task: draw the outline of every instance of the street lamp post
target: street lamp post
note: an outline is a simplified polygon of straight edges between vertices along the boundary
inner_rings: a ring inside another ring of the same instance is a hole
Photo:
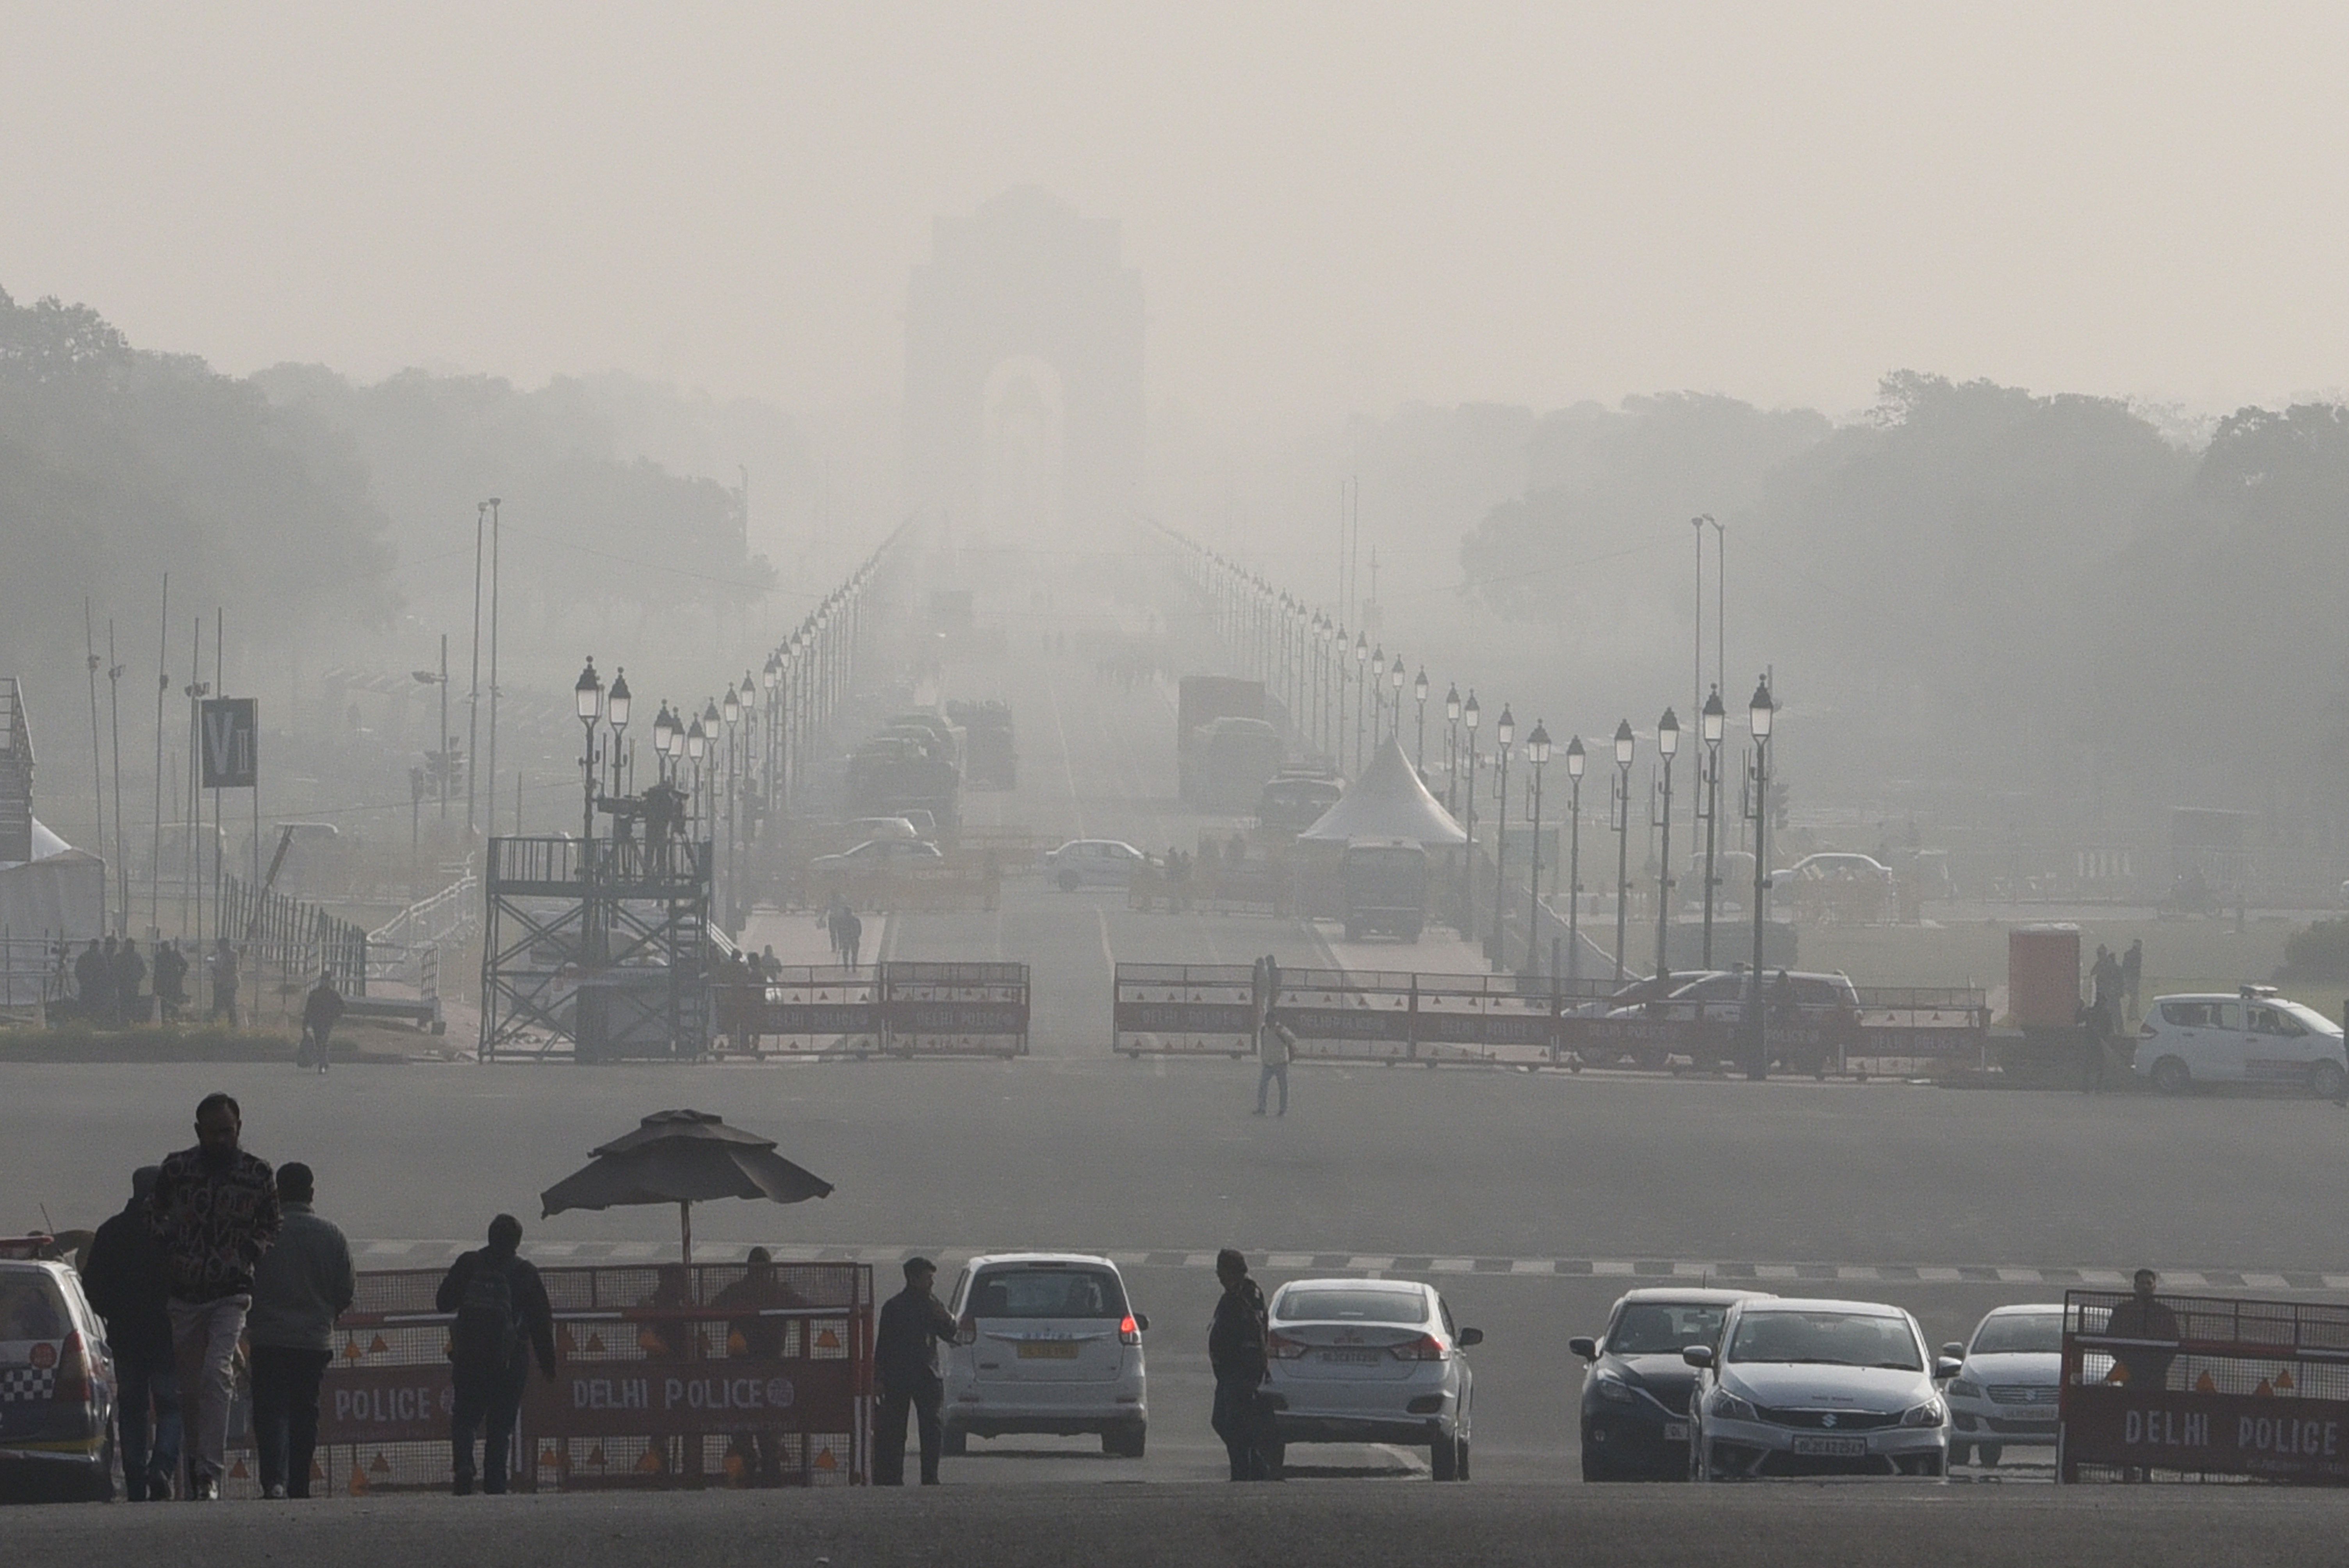
[[[1655,974],[1661,975],[1666,972],[1669,922],[1672,905],[1671,890],[1675,886],[1671,860],[1671,772],[1679,740],[1679,725],[1673,710],[1668,707],[1659,722],[1658,741],[1662,762],[1660,860],[1657,884],[1658,900]]]
[[[1708,696],[1701,714],[1701,734],[1706,748],[1704,777],[1701,781],[1699,802],[1706,824],[1702,930],[1702,966],[1709,971],[1713,966],[1715,904],[1717,817],[1720,778],[1720,750],[1725,727],[1725,714],[1717,685]]]
[[[1354,773],[1358,779],[1363,767],[1363,727],[1368,682],[1375,677],[1363,667],[1368,664],[1370,653],[1366,634],[1358,631],[1354,650],[1354,659],[1356,666],[1356,721],[1354,734]]]
[[[1538,973],[1539,887],[1542,861],[1541,817],[1543,772],[1553,745],[1543,722],[1539,718],[1528,737],[1526,755],[1532,770],[1531,789],[1532,856],[1529,870],[1529,892],[1527,973]]]
[[[1765,675],[1759,682],[1748,707],[1754,748],[1752,779],[1754,871],[1753,896],[1753,958],[1744,1018],[1748,1039],[1747,1077],[1758,1082],[1766,1078],[1768,1059],[1762,978],[1764,962],[1765,901],[1768,885],[1766,841],[1768,824],[1768,747],[1776,707]]]
[[[737,814],[739,792],[739,749],[735,733],[743,715],[738,691],[730,684],[726,686],[720,715],[726,727],[727,755],[725,769],[727,853],[724,901],[720,907],[720,918],[730,936],[736,931],[733,915],[736,884]]]
[[[1619,838],[1619,870],[1616,903],[1617,911],[1614,964],[1614,982],[1619,987],[1624,977],[1628,905],[1628,780],[1634,750],[1634,736],[1627,719],[1620,720],[1613,741],[1618,774],[1613,793],[1613,813]]]
[[[1579,962],[1578,935],[1578,909],[1580,891],[1578,861],[1579,822],[1579,788],[1586,766],[1585,749],[1578,734],[1570,738],[1566,753],[1566,764],[1570,784],[1570,842],[1568,953],[1568,973],[1569,980],[1578,980]]]
[[[1398,653],[1394,659],[1389,673],[1393,699],[1392,718],[1388,733],[1399,740],[1400,718],[1400,707],[1402,692],[1407,677],[1402,660]]]
[[[595,727],[602,711],[604,689],[590,655],[574,686],[574,706],[576,716],[583,724],[585,754],[583,759],[583,844],[593,847],[593,823],[598,763],[595,745]]]
[[[1462,824],[1466,834],[1464,859],[1464,887],[1461,933],[1464,940],[1474,940],[1473,917],[1475,904],[1474,869],[1475,844],[1475,776],[1476,760],[1475,734],[1481,716],[1473,687],[1460,714],[1467,734],[1464,747],[1467,766],[1464,806],[1464,817]]]
[[[1415,756],[1415,767],[1423,787],[1424,781],[1424,738],[1425,710],[1429,689],[1429,684],[1423,666],[1419,671],[1413,683],[1413,691],[1417,706],[1417,741]]]
[[[1448,688],[1444,707],[1448,727],[1445,804],[1448,810],[1457,812],[1456,782],[1459,766],[1459,725],[1463,711],[1462,700],[1455,684]]]
[[[1506,968],[1506,959],[1504,913],[1506,808],[1506,769],[1510,747],[1514,738],[1514,719],[1506,703],[1496,725],[1496,803],[1495,839],[1495,914],[1487,944],[1488,960],[1497,970]]]
[[[419,670],[412,672],[413,679],[419,683],[436,685],[440,689],[440,726],[438,789],[440,818],[445,820],[449,814],[450,790],[450,787],[449,753],[452,738],[449,729],[448,707],[449,698],[448,637],[443,633],[440,637],[439,671]]]
[[[771,816],[776,809],[778,795],[777,781],[780,766],[781,710],[777,707],[774,695],[780,679],[781,665],[781,647],[770,655],[761,671],[761,679],[765,691],[769,716],[765,730],[764,770],[763,786],[766,815]]]

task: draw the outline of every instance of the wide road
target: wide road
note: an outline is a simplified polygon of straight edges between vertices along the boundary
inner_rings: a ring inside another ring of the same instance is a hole
[[[706,1204],[695,1216],[698,1257],[735,1258],[750,1243],[874,1262],[885,1291],[910,1250],[956,1262],[981,1250],[1037,1246],[1109,1252],[1150,1316],[1152,1435],[1145,1460],[1105,1461],[1079,1440],[978,1441],[949,1479],[980,1488],[1205,1481],[1218,1472],[1204,1346],[1217,1245],[1247,1248],[1268,1283],[1311,1273],[1381,1272],[1431,1278],[1488,1341],[1475,1352],[1477,1494],[1516,1500],[1493,1560],[1536,1544],[1562,1504],[1528,1491],[1578,1473],[1572,1335],[1595,1332],[1624,1287],[1672,1279],[1893,1301],[1916,1311],[1933,1341],[1961,1336],[1988,1306],[2118,1283],[2140,1263],[2163,1268],[2172,1287],[2349,1300],[2349,1253],[2334,1223],[2349,1117],[2309,1100],[1953,1091],[1906,1085],[1653,1079],[1624,1075],[1299,1067],[1288,1119],[1253,1118],[1254,1063],[1113,1059],[1109,1050],[1110,967],[1120,959],[1242,963],[1268,950],[1292,966],[1321,960],[1323,935],[1293,921],[1129,912],[1113,893],[1062,894],[1031,881],[1012,883],[997,913],[893,919],[887,939],[896,957],[1024,959],[1034,966],[1037,1024],[1031,1057],[1012,1062],[873,1062],[705,1068],[417,1066],[348,1068],[324,1078],[284,1068],[0,1066],[0,1227],[90,1225],[121,1202],[130,1169],[187,1141],[194,1099],[216,1087],[243,1099],[253,1149],[318,1169],[321,1209],[363,1243],[363,1267],[432,1266],[475,1240],[494,1211],[522,1214],[542,1259],[645,1263],[675,1253],[675,1214],[657,1210],[538,1218],[535,1195],[649,1109],[698,1105],[779,1139],[785,1153],[838,1183],[833,1198],[793,1208]],[[1172,710],[1161,687],[1113,686],[1077,654],[1018,658],[949,674],[950,694],[1009,698],[1019,717],[1021,789],[968,798],[971,819],[1185,848],[1232,820],[1185,815],[1173,801]],[[1837,1507],[1819,1542],[1894,1530],[2038,1530],[2040,1514],[1950,1512],[1978,1488],[1930,1489],[1928,1502],[1850,1501]],[[1453,1497],[1426,1507],[1314,1501],[1292,1562],[1370,1529],[1454,1531],[1473,1516]],[[1300,1466],[1363,1481],[1328,1487],[1327,1498],[1386,1497],[1425,1471],[1423,1453],[1350,1449],[1292,1451]],[[1609,1502],[1590,1518],[1662,1557],[1685,1539],[1681,1503]],[[1257,1502],[1218,1501],[1198,1517],[1213,1542],[1181,1560],[1245,1560]],[[554,1539],[587,1541],[616,1503],[533,1503]],[[859,1511],[805,1527],[879,1554],[895,1527]],[[1122,1516],[1067,1504],[1076,1541]],[[1051,1502],[990,1513],[1009,1541]],[[381,1516],[404,1542],[432,1533],[394,1503]],[[1135,1514],[1133,1556],[1173,1550]],[[645,1503],[624,1529],[647,1540],[667,1504]]]

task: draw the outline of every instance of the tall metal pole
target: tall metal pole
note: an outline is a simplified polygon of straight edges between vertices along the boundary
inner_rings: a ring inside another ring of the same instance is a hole
[[[1662,975],[1667,969],[1669,924],[1672,903],[1671,890],[1676,883],[1671,872],[1671,771],[1677,747],[1678,725],[1672,710],[1668,707],[1659,726],[1659,743],[1662,759],[1661,804],[1661,832],[1657,885],[1658,913],[1654,974]]]
[[[1619,987],[1624,977],[1628,905],[1628,841],[1629,810],[1628,783],[1634,742],[1628,720],[1619,721],[1615,741],[1618,775],[1615,782],[1613,805],[1619,841],[1619,871],[1616,895],[1616,930],[1614,961],[1614,982]]]
[[[1473,687],[1462,713],[1467,732],[1464,748],[1467,767],[1464,797],[1464,818],[1463,824],[1466,838],[1464,853],[1464,885],[1461,934],[1464,941],[1474,941],[1473,916],[1475,905],[1474,874],[1475,853],[1475,828],[1476,824],[1475,780],[1476,759],[1475,733],[1480,716]]]
[[[1570,783],[1570,849],[1568,897],[1568,976],[1571,981],[1579,979],[1578,907],[1582,885],[1579,881],[1578,857],[1579,846],[1579,788],[1584,770],[1585,754],[1578,734],[1570,739],[1568,751],[1568,766]]]
[[[162,612],[159,627],[159,676],[156,713],[152,841],[150,848],[150,944],[160,934],[160,830],[162,823],[163,781],[162,778],[164,712],[171,680],[164,666],[168,659],[168,609],[169,573],[163,574]]]
[[[126,667],[118,661],[115,623],[110,616],[109,646],[109,719],[114,817],[115,873],[117,892],[117,922],[119,934],[127,935],[129,898],[121,783],[119,719],[119,680]]]
[[[1753,956],[1746,1011],[1748,1037],[1747,1076],[1755,1082],[1766,1078],[1768,1063],[1763,978],[1764,961],[1765,902],[1768,886],[1766,840],[1769,822],[1768,776],[1768,748],[1775,705],[1765,676],[1758,686],[1749,708],[1754,739],[1753,799],[1754,872],[1753,894]]]
[[[1487,945],[1490,962],[1498,970],[1506,967],[1505,913],[1504,905],[1506,888],[1506,770],[1511,743],[1514,737],[1514,722],[1506,704],[1496,728],[1496,810],[1495,820],[1495,913]]]
[[[89,601],[85,597],[86,655],[93,769],[93,800],[95,815],[94,841],[102,859],[106,849],[105,797],[103,776],[103,751],[99,736],[96,682],[101,664],[94,646],[94,627]],[[107,907],[109,878],[100,877],[100,933],[110,933],[112,929]]]
[[[478,503],[474,569],[471,681],[469,688],[469,727],[465,762],[467,772],[467,833],[469,848],[477,831],[476,798],[480,710],[481,619],[483,550],[486,529],[486,503]]]
[[[497,797],[496,789],[499,702],[500,567],[500,547],[502,540],[499,498],[492,497],[488,502],[490,511],[490,639],[489,728],[486,770],[481,780],[491,832],[494,831]],[[468,758],[470,769],[474,758]]]
[[[1541,815],[1543,778],[1550,750],[1550,740],[1545,726],[1539,719],[1528,737],[1526,753],[1532,769],[1531,787],[1532,850],[1529,869],[1529,901],[1526,973],[1540,973],[1538,933],[1540,928],[1539,882],[1542,865]]]
[[[1710,971],[1713,963],[1713,932],[1716,901],[1716,851],[1722,745],[1725,716],[1717,686],[1708,696],[1702,712],[1702,733],[1706,748],[1699,799],[1700,809],[1705,823],[1705,846],[1702,966]]]

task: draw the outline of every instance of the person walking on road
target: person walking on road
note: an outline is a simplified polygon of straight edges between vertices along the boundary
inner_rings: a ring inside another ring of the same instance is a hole
[[[471,1495],[475,1486],[473,1432],[482,1428],[481,1490],[493,1496],[507,1491],[511,1444],[533,1352],[547,1381],[555,1377],[556,1357],[551,1307],[538,1270],[517,1254],[523,1230],[518,1219],[502,1212],[489,1223],[486,1247],[461,1254],[446,1273],[436,1292],[436,1311],[455,1315],[450,1339],[453,1403],[450,1418],[454,1495]]]
[[[264,1496],[272,1499],[308,1499],[322,1377],[332,1359],[334,1321],[354,1302],[356,1277],[348,1243],[337,1225],[314,1213],[315,1176],[308,1165],[289,1161],[275,1172],[284,1224],[279,1237],[254,1272],[254,1305],[248,1318],[254,1430]]]
[[[843,909],[842,916],[842,940],[844,964],[852,969],[860,965],[862,932],[862,919],[852,910]]]
[[[117,1375],[117,1446],[129,1501],[170,1501],[181,1462],[182,1430],[165,1258],[148,1224],[147,1212],[160,1168],[145,1165],[132,1174],[132,1197],[123,1210],[98,1225],[81,1276],[88,1296],[105,1322]]]
[[[302,1040],[297,1052],[297,1064],[313,1065],[322,1074],[329,1070],[331,1033],[345,1010],[345,1001],[334,983],[331,971],[322,971],[317,982],[305,1001]]]
[[[875,1335],[874,1374],[880,1389],[874,1424],[874,1485],[902,1486],[905,1480],[905,1450],[908,1414],[914,1415],[918,1433],[921,1485],[937,1485],[943,1442],[942,1420],[943,1382],[938,1367],[936,1346],[954,1340],[957,1326],[933,1293],[936,1266],[926,1257],[915,1256],[904,1263],[905,1287],[883,1305]]]
[[[199,1103],[196,1118],[197,1145],[164,1159],[147,1210],[150,1231],[164,1254],[172,1331],[195,1500],[217,1501],[220,1491],[234,1386],[234,1357],[252,1303],[255,1268],[281,1233],[282,1216],[272,1167],[241,1148],[242,1109],[231,1096],[215,1092]]]
[[[1252,1115],[1265,1116],[1268,1088],[1277,1081],[1279,1088],[1278,1117],[1285,1118],[1288,1101],[1288,1068],[1294,1053],[1296,1037],[1285,1022],[1274,1018],[1263,1035],[1260,1047],[1260,1069],[1257,1104]]]
[[[231,1029],[238,1027],[237,995],[239,982],[239,964],[237,953],[223,934],[217,939],[210,962],[212,997],[207,1021],[216,1021],[224,1016]]]
[[[1215,1382],[1211,1425],[1226,1448],[1232,1481],[1268,1480],[1257,1399],[1268,1366],[1268,1322],[1265,1296],[1250,1276],[1245,1257],[1237,1249],[1225,1248],[1216,1254],[1216,1272],[1224,1290],[1215,1311],[1208,1340],[1208,1352]]]

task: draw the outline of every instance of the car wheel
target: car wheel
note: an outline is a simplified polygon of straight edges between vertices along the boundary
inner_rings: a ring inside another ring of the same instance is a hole
[[[1431,1444],[1431,1471],[1433,1480],[1439,1482],[1449,1482],[1458,1479],[1458,1465],[1461,1445],[1453,1434],[1446,1434]]]
[[[2190,1074],[2185,1063],[2176,1057],[2164,1057],[2155,1064],[2151,1075],[2154,1087],[2162,1093],[2169,1095],[2183,1094],[2191,1083]]]
[[[1950,1466],[1954,1467],[1966,1463],[1971,1450],[1969,1445],[1952,1441],[1948,1451],[1948,1462]]]
[[[966,1430],[948,1426],[942,1434],[942,1452],[948,1456],[964,1456],[968,1453],[968,1434]]]
[[[1103,1453],[1109,1457],[1136,1459],[1143,1457],[1146,1442],[1146,1428],[1139,1423],[1112,1428],[1103,1431],[1102,1440]]]
[[[1586,1449],[1581,1458],[1581,1479],[1586,1483],[1601,1483],[1612,1480],[1613,1477],[1601,1461],[1597,1460]]]
[[[1977,1451],[1977,1461],[1983,1469],[1993,1469],[1998,1466],[2002,1453],[2002,1445],[1986,1444],[1981,1446]]]
[[[1060,872],[1057,880],[1059,887],[1065,893],[1074,893],[1080,883],[1080,878],[1074,871],[1065,869]]]
[[[2335,1099],[2342,1097],[2345,1086],[2349,1086],[2349,1076],[2339,1062],[2322,1060],[2314,1063],[2310,1071],[2309,1085],[2312,1094],[2320,1099]]]

